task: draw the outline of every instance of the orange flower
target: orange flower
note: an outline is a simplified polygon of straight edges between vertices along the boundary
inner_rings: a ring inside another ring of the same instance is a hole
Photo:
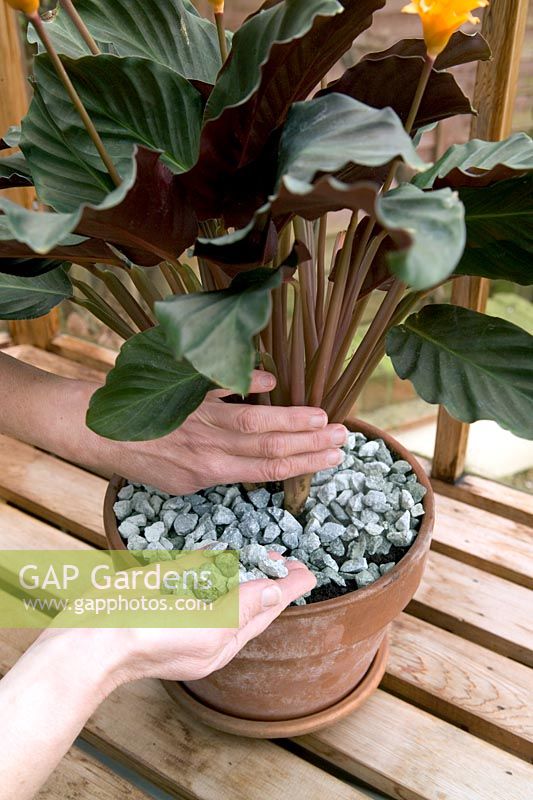
[[[215,14],[224,12],[224,0],[209,0],[210,4],[214,7],[214,12]]]
[[[418,14],[421,18],[428,55],[434,58],[443,51],[453,33],[459,29],[465,22],[478,23],[479,19],[471,15],[471,11],[479,7],[484,7],[488,5],[488,0],[413,0],[401,10],[405,13]]]
[[[39,7],[39,0],[6,0],[7,4],[16,10],[21,11],[28,15],[30,15],[38,11]]]

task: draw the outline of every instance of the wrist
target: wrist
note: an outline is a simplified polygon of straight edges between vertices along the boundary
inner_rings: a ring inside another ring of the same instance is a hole
[[[88,702],[95,707],[107,697],[113,690],[126,681],[129,649],[127,631],[119,629],[49,629],[41,635],[27,652],[28,656],[37,656],[44,670],[51,670],[70,687],[81,686]]]
[[[116,469],[118,443],[112,441],[98,435],[88,428],[86,422],[86,415],[91,396],[99,388],[98,384],[80,380],[70,381],[68,389],[68,396],[72,415],[68,425],[64,426],[59,436],[66,459],[92,469],[100,474],[110,477]]]

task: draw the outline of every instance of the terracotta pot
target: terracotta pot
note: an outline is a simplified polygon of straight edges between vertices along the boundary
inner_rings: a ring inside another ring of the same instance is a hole
[[[382,438],[393,452],[413,465],[418,481],[428,489],[423,502],[425,511],[417,538],[406,554],[392,570],[369,586],[329,600],[287,608],[266,631],[248,644],[226,667],[201,680],[188,682],[172,693],[184,706],[203,708],[202,719],[216,727],[253,736],[279,736],[289,729],[293,735],[316,729],[350,713],[368,693],[369,674],[375,689],[375,661],[382,662],[381,675],[385,668],[383,653],[386,648],[386,635],[389,624],[409,603],[420,582],[429,549],[434,520],[434,498],[429,480],[420,464],[403,446],[387,434],[362,421],[347,421],[350,430],[360,431],[370,438]],[[104,519],[109,544],[112,549],[124,549],[112,508],[117,492],[123,483],[122,479],[113,477],[106,496]],[[375,659],[380,648],[381,658]]]

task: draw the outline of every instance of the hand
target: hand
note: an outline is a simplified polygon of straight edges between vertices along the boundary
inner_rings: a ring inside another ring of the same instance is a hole
[[[188,494],[214,485],[247,482],[281,481],[294,476],[313,473],[339,464],[343,457],[340,447],[346,442],[347,430],[340,424],[328,425],[326,413],[322,409],[301,407],[279,407],[224,403],[223,398],[231,395],[229,391],[217,390],[209,393],[201,405],[180,428],[164,438],[138,443],[104,442],[99,462],[109,465],[109,469],[133,481],[153,485],[172,494]],[[250,393],[269,392],[275,387],[275,378],[267,372],[254,371]]]
[[[331,467],[341,462],[343,455],[339,449],[346,441],[348,431],[341,425],[329,425],[324,411],[316,408],[239,405],[222,402],[231,392],[213,391],[179,429],[164,438],[143,442],[115,442],[98,436],[86,427],[85,418],[90,398],[99,385],[89,382],[65,378],[41,371],[0,352],[0,405],[2,409],[0,431],[106,476],[116,473],[136,482],[154,485],[170,493],[179,495],[220,484],[247,482],[281,481],[294,476],[308,474]],[[270,392],[275,386],[274,376],[257,370],[253,375],[251,393]]]
[[[115,630],[111,629],[55,629],[44,632],[0,682],[0,775],[0,800],[31,800],[71,745],[97,707],[114,688],[130,680],[146,677],[180,680],[198,679],[223,666],[251,639],[263,631],[292,600],[313,588],[316,580],[305,566],[296,562],[288,562],[289,576],[279,581],[259,580],[240,585],[240,625],[238,629],[164,629]],[[27,755],[28,751],[32,754],[30,770]]]
[[[249,581],[231,591],[239,591],[239,628],[181,628],[159,629],[146,628],[124,629],[48,629],[35,644],[40,645],[51,639],[70,638],[69,649],[71,653],[78,653],[85,663],[88,659],[99,665],[100,691],[104,697],[118,685],[134,680],[150,677],[169,680],[197,680],[223,667],[251,640],[263,632],[292,601],[314,588],[317,579],[303,563],[287,560],[288,577],[274,581],[269,579]],[[281,559],[281,555],[271,552],[269,557]]]

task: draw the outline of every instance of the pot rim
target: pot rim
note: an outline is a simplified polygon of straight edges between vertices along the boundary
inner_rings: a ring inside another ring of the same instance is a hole
[[[304,617],[312,614],[325,613],[360,600],[371,601],[387,591],[402,575],[414,561],[423,556],[426,549],[426,539],[431,538],[433,528],[435,512],[434,494],[429,477],[415,456],[391,435],[371,424],[356,418],[348,418],[345,422],[346,427],[353,432],[360,432],[372,439],[381,438],[400,458],[409,462],[413,468],[418,480],[427,490],[423,503],[425,512],[415,541],[393,569],[368,586],[336,597],[307,604],[303,606],[288,606],[281,614],[295,617]],[[113,510],[117,490],[124,479],[115,473],[109,482],[104,501],[104,524],[108,544],[112,545],[108,524],[114,524],[114,532],[122,544],[122,550],[126,548],[119,534]]]

